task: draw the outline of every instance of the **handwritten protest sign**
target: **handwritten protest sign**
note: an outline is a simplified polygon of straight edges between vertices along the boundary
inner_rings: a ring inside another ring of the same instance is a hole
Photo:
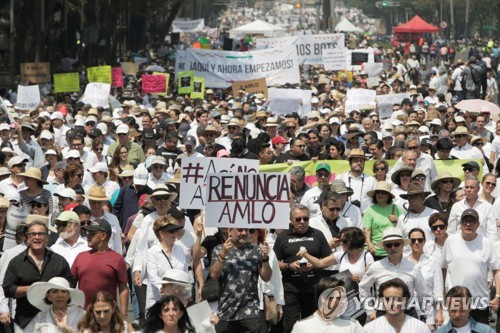
[[[41,100],[40,95],[39,85],[25,86],[18,85],[17,93],[17,97],[16,108],[23,110],[32,110],[36,109],[39,105]]]
[[[193,91],[191,92],[190,97],[192,99],[204,99],[205,93],[205,78],[201,77],[196,77],[195,75],[194,80],[193,87]]]
[[[21,63],[20,68],[21,82],[26,83],[44,83],[51,82],[50,63],[46,62],[41,62],[39,63]]]
[[[271,111],[275,114],[288,114],[294,112],[298,112],[302,116],[308,115],[311,110],[311,99],[312,91],[310,90],[289,89],[273,88],[268,88],[269,98],[269,107]]]
[[[345,70],[347,65],[346,54],[346,49],[328,49],[323,51],[323,57],[324,69],[328,71],[341,70]]]
[[[392,108],[393,104],[400,103],[405,98],[409,98],[409,94],[405,93],[401,93],[399,94],[377,95],[376,97],[378,106],[379,108],[379,114],[380,118],[384,119],[386,118],[390,118],[392,114]]]
[[[204,209],[206,204],[206,197],[207,175],[210,173],[237,172],[251,173],[258,171],[259,164],[258,160],[250,160],[227,158],[203,158],[190,157],[181,159],[181,181],[183,185],[180,189],[179,207],[187,209]]]
[[[111,82],[112,87],[123,87],[123,74],[122,69],[118,67],[119,68],[112,68],[112,84]]]
[[[54,74],[54,89],[56,93],[73,92],[80,92],[80,82],[78,73],[63,73],[61,74]]]
[[[142,75],[142,91],[145,93],[161,93],[166,91],[166,81],[164,76],[160,75]]]
[[[304,35],[288,37],[274,38],[260,38],[256,41],[257,49],[284,47],[295,49],[300,64],[320,65],[323,64],[323,55],[325,50],[338,49],[345,49],[345,35],[341,33],[339,34],[324,34]]]
[[[166,73],[158,72],[153,72],[153,75],[160,75],[165,77],[165,90],[166,91],[162,92],[155,93],[162,96],[166,96],[168,92],[169,82],[170,78],[170,74]]]
[[[268,96],[268,90],[266,80],[265,78],[262,78],[258,79],[250,80],[234,82],[232,84],[232,88],[233,96],[238,96],[238,94],[239,90],[243,90],[247,92],[248,93],[262,93],[267,100]]]
[[[290,211],[290,175],[285,173],[218,173],[214,174],[209,173],[207,183],[207,200],[206,209],[210,214],[205,223],[209,227],[256,228],[264,228],[287,229],[290,223],[285,217]]]
[[[89,67],[87,70],[88,78],[89,82],[97,82],[111,84],[112,82],[111,66],[98,66],[96,67]]]
[[[345,106],[345,112],[347,113],[354,110],[359,110],[369,105],[371,109],[376,107],[375,99],[376,97],[376,91],[368,89],[351,89],[347,91],[347,100]]]
[[[110,91],[111,85],[104,83],[89,83],[86,87],[82,100],[84,103],[89,104],[93,107],[109,107],[109,103],[108,98]]]
[[[178,72],[178,93],[181,94],[189,94],[193,91],[194,85],[194,72],[192,71],[186,71],[182,72]]]
[[[205,24],[204,19],[190,20],[185,20],[177,19],[172,22],[172,32],[176,33],[177,32],[183,32],[187,33],[196,32],[202,31],[205,27]]]
[[[134,62],[124,62],[120,65],[122,65],[122,69],[124,74],[127,75],[136,75],[139,69],[139,64]]]
[[[177,51],[176,62],[176,72],[178,78],[180,72],[189,71],[194,71],[195,75],[201,77],[205,77],[207,87],[220,88],[226,88],[231,87],[232,82],[251,80],[261,78],[266,78],[267,85],[282,84],[300,84],[299,64],[294,48],[287,48],[276,48],[246,52],[226,51],[199,49],[190,49]]]

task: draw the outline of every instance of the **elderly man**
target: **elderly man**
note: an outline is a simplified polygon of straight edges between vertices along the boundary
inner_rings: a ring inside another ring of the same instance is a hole
[[[309,226],[310,213],[307,207],[298,203],[291,209],[290,214],[291,226],[289,230],[285,230],[280,233],[277,238],[273,249],[276,255],[282,275],[282,279],[285,299],[284,318],[285,318],[284,327],[285,333],[290,333],[296,321],[302,318],[306,318],[315,312],[317,305],[313,296],[313,285],[317,282],[320,277],[319,272],[313,270],[313,265],[305,260],[301,260],[297,254],[302,246],[313,256],[317,258],[323,258],[329,256],[332,252],[328,243],[322,232]]]
[[[466,127],[462,126],[458,126],[452,134],[455,143],[455,147],[453,147],[451,151],[451,155],[455,156],[459,159],[477,159],[484,160],[484,156],[480,149],[469,144],[469,140],[471,135]]]
[[[171,176],[165,172],[167,166],[165,158],[161,156],[154,156],[151,161],[150,172],[148,178],[147,186],[153,190],[159,185],[164,185],[167,180],[171,179]]]
[[[423,302],[432,298],[432,291],[428,287],[419,266],[413,263],[403,255],[403,249],[404,245],[408,245],[410,241],[403,237],[401,230],[395,227],[390,227],[384,230],[382,241],[377,244],[378,247],[383,247],[387,253],[387,257],[381,260],[374,262],[368,269],[359,284],[360,292],[360,298],[365,299],[371,296],[371,289],[374,285],[378,290],[383,283],[392,279],[397,278],[401,279],[408,287],[412,297],[416,294],[420,305],[426,317],[426,322],[432,330],[435,322],[433,314],[433,307],[427,302]],[[373,321],[376,317],[376,312],[367,308],[368,317]],[[417,317],[416,308],[407,308],[407,314]],[[378,306],[377,315],[383,314],[383,309]]]
[[[448,224],[448,234],[454,234],[459,232],[460,220],[460,216],[465,210],[470,208],[475,210],[479,217],[478,233],[482,236],[484,236],[495,242],[497,238],[497,232],[495,218],[495,213],[491,204],[478,197],[480,182],[476,177],[470,176],[466,176],[465,181],[465,198],[453,205],[450,212]]]
[[[128,150],[128,160],[135,168],[139,164],[145,161],[145,157],[144,152],[140,145],[136,143],[129,140],[129,133],[130,129],[126,124],[122,124],[117,127],[116,132],[116,137],[117,141],[110,145],[108,149],[107,155],[112,157],[116,149],[120,146],[125,145]]]
[[[80,236],[80,229],[81,229],[79,216],[74,211],[63,211],[55,220],[55,225],[59,235],[59,237],[55,243],[50,247],[52,251],[64,257],[70,266],[71,267],[77,255],[82,252],[90,250],[85,239]]]
[[[372,190],[376,187],[376,182],[375,178],[364,173],[365,162],[367,159],[363,150],[358,148],[356,148],[351,150],[348,158],[350,169],[347,173],[340,174],[337,178],[343,180],[347,186],[353,190],[354,194],[348,200],[360,208],[362,212],[368,208],[372,203],[370,197],[367,195],[368,191]]]
[[[446,241],[443,247],[442,259],[443,277],[444,282],[449,271],[450,283],[451,286],[464,286],[469,289],[473,297],[489,300],[488,275],[489,270],[493,272],[496,291],[496,296],[491,303],[491,307],[496,311],[500,304],[500,283],[499,264],[495,249],[494,242],[477,232],[480,227],[480,218],[478,213],[475,209],[467,208],[461,213],[460,220],[460,227],[461,233],[457,233],[450,236]],[[477,321],[488,325],[489,309],[488,303],[482,302],[471,302],[472,311],[469,315]]]

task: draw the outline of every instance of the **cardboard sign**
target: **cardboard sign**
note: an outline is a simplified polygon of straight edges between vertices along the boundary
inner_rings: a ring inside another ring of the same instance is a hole
[[[112,87],[123,87],[123,75],[122,68],[118,68],[120,67],[116,68],[112,68],[112,84],[111,82]]]
[[[93,107],[98,107],[100,106],[105,108],[109,107],[109,103],[108,98],[110,91],[111,85],[104,83],[89,83],[86,87],[82,100],[84,103],[89,104]]]
[[[379,109],[379,115],[381,119],[390,118],[392,115],[392,108],[393,104],[397,104],[401,103],[404,98],[409,98],[409,94],[405,93],[399,93],[399,94],[377,95],[376,98]]]
[[[311,110],[311,98],[312,92],[311,90],[293,89],[269,88],[269,109],[275,114],[289,114],[293,112],[298,112],[300,116],[305,116],[309,114]]]
[[[124,62],[120,65],[122,66],[123,74],[127,75],[131,75],[135,76],[137,73],[139,69],[139,64],[134,62]]]
[[[232,90],[233,96],[238,96],[239,94],[239,90],[244,90],[248,93],[263,93],[266,99],[268,98],[268,90],[266,81],[265,77],[260,79],[234,82],[232,84]]]
[[[205,222],[208,227],[252,228],[285,229],[289,228],[289,221],[285,218],[290,210],[290,174],[284,173],[218,173],[208,174],[207,187],[207,198],[206,211],[210,212]]]
[[[111,84],[112,82],[111,66],[99,66],[95,67],[90,67],[87,69],[88,77],[89,82],[98,82],[102,83]]]
[[[181,94],[189,94],[193,91],[194,85],[194,72],[192,71],[187,71],[183,72],[179,72],[178,75],[178,93]]]
[[[278,38],[260,38],[256,40],[257,49],[269,48],[286,47],[295,50],[300,64],[321,65],[323,64],[323,57],[324,51],[334,49],[345,49],[345,35],[341,33],[339,34],[318,34],[310,35],[290,36]]]
[[[165,77],[165,86],[166,88],[164,92],[155,93],[158,94],[156,95],[167,96],[168,90],[169,89],[170,75],[169,73],[155,72],[153,72],[153,75],[160,75]]]
[[[44,83],[51,82],[50,63],[46,62],[42,62],[40,63],[21,63],[20,68],[21,82],[26,83]]]
[[[142,91],[145,93],[162,93],[166,91],[166,81],[164,76],[160,75],[142,75]]]
[[[262,78],[266,78],[266,83],[269,85],[300,84],[299,63],[294,49],[289,47],[287,48],[276,48],[244,52],[211,50],[199,49],[178,50],[176,58],[176,72],[178,76],[180,72],[190,71],[194,71],[195,75],[201,77],[205,77],[207,87],[220,88],[230,88],[233,82],[244,81]]]
[[[41,101],[40,94],[39,85],[25,86],[18,85],[17,93],[17,97],[16,108],[22,110],[35,110],[39,106]]]
[[[179,207],[186,209],[204,209],[206,204],[207,186],[207,175],[210,173],[221,173],[234,172],[253,173],[258,172],[259,164],[259,160],[251,160],[232,158],[205,158],[190,157],[181,159],[181,181],[183,185],[180,189]]]
[[[80,92],[80,81],[78,73],[63,73],[61,74],[54,74],[54,87],[55,93],[74,92]]]
[[[325,70],[330,71],[343,70],[347,68],[347,59],[346,61],[347,56],[346,49],[328,49],[323,51],[323,62]]]
[[[195,75],[194,80],[193,87],[193,91],[191,92],[190,97],[192,99],[204,99],[205,93],[205,78],[201,77],[196,77]]]

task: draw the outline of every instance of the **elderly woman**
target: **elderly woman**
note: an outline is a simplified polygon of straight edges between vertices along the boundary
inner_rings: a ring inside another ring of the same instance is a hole
[[[146,309],[148,309],[161,297],[160,293],[160,289],[162,282],[162,278],[167,270],[172,269],[179,269],[188,272],[188,264],[182,247],[176,243],[178,233],[180,229],[184,229],[170,216],[164,216],[156,219],[153,225],[153,230],[158,242],[150,248],[147,253],[147,260],[145,277],[150,281],[147,291]]]
[[[54,330],[55,331],[68,333],[77,331],[78,324],[85,314],[83,307],[85,303],[85,297],[83,292],[77,289],[70,288],[69,283],[65,278],[59,277],[55,277],[46,282],[36,282],[29,287],[27,293],[28,300],[32,305],[41,310],[24,329],[24,332],[37,333],[42,333]]]
[[[397,204],[403,207],[407,202],[406,200],[402,199],[400,195],[406,193],[411,182],[412,174],[415,169],[405,166],[404,166],[394,172],[391,177],[392,183],[395,184],[392,191],[394,195],[396,200],[395,200]]]
[[[420,269],[427,285],[427,288],[433,292],[435,304],[443,301],[443,279],[441,269],[440,257],[431,257],[424,253],[424,249],[426,241],[426,236],[424,231],[419,228],[413,228],[408,234],[408,238],[410,239],[411,253],[407,257],[408,260],[420,267]],[[434,306],[437,310],[436,315],[436,325],[441,326],[443,322],[442,306]]]
[[[435,194],[426,198],[424,204],[428,207],[436,210],[442,213],[449,213],[450,208],[453,204],[450,194],[452,190],[460,185],[460,178],[454,177],[450,173],[446,171],[442,171],[436,180],[432,181],[431,188]]]
[[[384,249],[375,245],[382,240],[384,230],[390,227],[394,227],[398,221],[398,217],[404,213],[404,210],[399,206],[393,203],[395,197],[391,191],[391,187],[385,180],[377,183],[376,188],[366,193],[373,199],[373,203],[365,212],[363,218],[364,229],[369,252],[374,256],[375,260],[379,260],[383,258],[387,255]]]
[[[43,185],[48,184],[42,178],[42,174],[40,169],[34,167],[30,167],[23,173],[17,175],[24,177],[24,182],[27,188],[26,190],[22,190],[19,192],[23,203],[26,207],[30,206],[31,202],[35,197],[42,196],[48,201],[49,205],[49,213],[51,213],[53,205],[52,199],[52,195],[50,191],[43,188]]]

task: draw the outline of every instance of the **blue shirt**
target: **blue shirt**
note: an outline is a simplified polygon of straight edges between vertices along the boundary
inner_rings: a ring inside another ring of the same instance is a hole
[[[476,322],[474,319],[470,318],[470,322],[471,332],[474,333],[494,333],[495,331],[489,326],[485,324]],[[451,320],[444,325],[436,331],[434,332],[437,333],[451,333],[453,328],[451,321]]]

